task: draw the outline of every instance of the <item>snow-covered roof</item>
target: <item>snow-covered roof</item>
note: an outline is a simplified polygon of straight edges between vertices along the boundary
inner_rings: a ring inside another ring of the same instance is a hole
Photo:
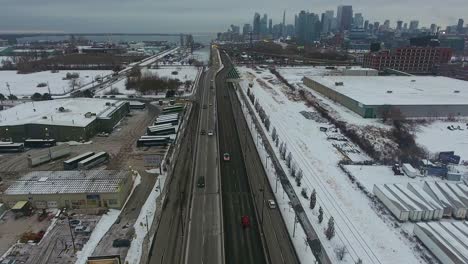
[[[7,195],[44,194],[88,193],[107,193],[118,192],[120,185],[124,183],[130,176],[130,172],[125,171],[102,170],[98,171],[90,170],[92,171],[37,171],[29,172],[18,180],[13,182],[9,188],[3,193]]]
[[[100,99],[80,98],[72,99],[59,99],[46,101],[30,102],[24,103],[0,112],[0,126],[10,126],[28,124],[58,125],[65,126],[70,126],[85,127],[97,118],[106,118],[122,105],[127,102],[121,101]],[[89,112],[97,114],[87,117],[84,115]],[[63,106],[63,111],[58,110]]]
[[[381,105],[385,104],[392,105],[468,105],[468,82],[451,78],[438,76],[341,76],[306,76],[310,79],[320,84],[336,91],[365,105]],[[336,83],[342,83],[342,85],[336,85]]]

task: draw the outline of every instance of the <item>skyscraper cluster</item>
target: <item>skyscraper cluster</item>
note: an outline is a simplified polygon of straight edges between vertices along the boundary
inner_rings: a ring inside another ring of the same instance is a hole
[[[396,21],[384,20],[383,22],[366,20],[362,13],[354,13],[352,5],[339,5],[336,10],[327,10],[321,14],[303,10],[294,15],[294,24],[286,24],[286,12],[284,11],[281,23],[274,24],[272,19],[266,14],[255,13],[253,19],[252,24],[244,24],[241,33],[239,28],[231,26],[227,36],[231,36],[238,37],[240,41],[251,39],[257,40],[264,39],[294,38],[298,44],[306,45],[330,36],[336,35],[336,33],[355,34],[369,34],[374,36],[388,32],[393,32],[398,36],[404,33],[411,34],[417,34],[421,32],[436,34],[441,29],[437,25],[433,23],[428,28],[424,27],[420,28],[419,21],[414,19],[407,22],[400,20]],[[459,19],[457,24],[446,28],[445,33],[456,34],[466,34],[467,30],[463,19]]]

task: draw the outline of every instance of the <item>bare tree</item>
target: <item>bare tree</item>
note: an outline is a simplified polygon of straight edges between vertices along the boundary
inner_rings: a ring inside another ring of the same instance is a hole
[[[334,222],[334,218],[332,217],[331,216],[328,222],[328,226],[325,232],[325,234],[328,240],[330,240],[334,237],[335,233]]]
[[[345,245],[343,245],[336,249],[337,258],[340,260],[343,260],[347,252],[347,249]]]
[[[313,189],[310,199],[310,209],[314,209],[316,205],[316,191],[317,190]]]
[[[322,223],[323,219],[323,210],[321,206],[319,208],[319,213],[318,217],[319,223]]]

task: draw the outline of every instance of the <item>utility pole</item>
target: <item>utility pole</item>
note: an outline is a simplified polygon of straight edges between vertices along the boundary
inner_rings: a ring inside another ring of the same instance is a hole
[[[294,222],[293,233],[293,237],[295,237],[296,226],[297,220],[297,215],[295,211],[294,215],[295,214]]]
[[[70,219],[71,217],[67,214],[69,213],[65,212],[65,215],[67,218],[69,228],[72,240],[73,250],[74,248],[74,253],[76,253],[76,248],[74,238],[73,231],[71,226]]]
[[[12,94],[10,88],[10,86],[8,82],[6,82],[6,86],[9,92],[10,98],[11,99],[12,98]]]

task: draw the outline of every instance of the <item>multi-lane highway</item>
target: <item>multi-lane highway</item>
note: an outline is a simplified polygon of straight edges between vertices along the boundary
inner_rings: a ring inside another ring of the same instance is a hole
[[[260,233],[263,240],[267,262],[276,264],[285,263],[299,263],[296,253],[283,219],[279,210],[274,208],[269,208],[267,201],[275,199],[273,190],[270,186],[263,166],[255,146],[255,142],[248,129],[246,121],[241,109],[241,104],[237,97],[235,90],[235,83],[227,83],[226,90],[232,109],[233,115],[230,119],[235,119],[231,122],[236,125],[237,132],[240,139],[240,144],[243,155],[246,173],[246,177],[249,182],[253,199],[259,220],[260,228]],[[229,58],[223,54],[222,57],[226,70],[230,70],[233,67]],[[269,164],[267,160],[264,160],[265,164]]]
[[[168,186],[168,191],[148,263],[214,263],[218,264],[227,263],[299,263],[280,212],[274,209],[262,208],[268,199],[274,199],[273,192],[266,180],[266,176],[252,138],[246,129],[246,122],[240,111],[240,104],[234,91],[232,84],[226,82],[227,74],[233,68],[226,55],[219,56],[215,48],[211,58],[214,63],[202,74],[194,99],[192,113],[183,139],[180,146],[181,150]],[[241,216],[249,216],[251,226],[243,227],[241,223]],[[223,161],[223,153],[230,153],[230,161]]]
[[[219,155],[217,145],[216,112],[216,108],[214,82],[214,77],[219,67],[219,63],[215,55],[211,67],[206,71],[198,89],[199,89],[197,101],[199,102],[201,107],[198,127],[197,131],[196,150],[196,161],[195,170],[193,174],[192,201],[190,208],[190,215],[188,227],[188,232],[185,255],[185,263],[195,264],[210,263],[223,263],[224,259],[223,252],[220,182],[219,179]]]
[[[216,94],[218,109],[218,117],[219,148],[221,155],[228,152],[232,160],[221,162],[221,179],[223,210],[226,263],[266,263],[258,224],[249,183],[247,176],[238,133],[234,120],[234,114],[231,105],[231,101],[226,80],[230,67],[226,67],[217,75],[216,82]],[[241,224],[241,220],[242,216],[248,216],[250,220],[250,227],[244,228]]]

